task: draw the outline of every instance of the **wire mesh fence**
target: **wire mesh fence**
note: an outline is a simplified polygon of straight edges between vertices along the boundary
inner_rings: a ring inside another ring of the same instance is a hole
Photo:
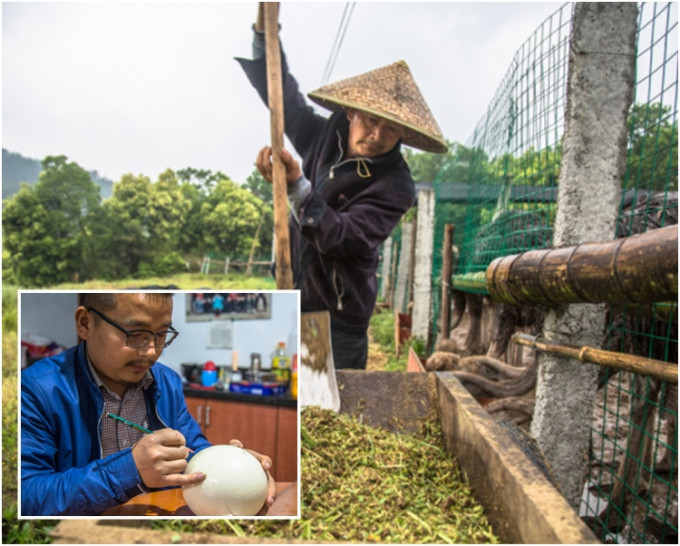
[[[488,108],[465,146],[456,144],[433,182],[436,198],[434,254],[432,272],[433,322],[430,331],[436,333],[441,301],[442,240],[446,224],[454,224],[454,289],[468,293],[487,294],[484,273],[495,258],[534,249],[551,247],[566,100],[570,34],[573,4],[565,4],[546,20],[520,48]],[[621,373],[602,372],[593,419],[587,477],[580,513],[602,541],[611,542],[677,542],[677,384]],[[618,219],[617,238],[677,223],[678,132],[677,127],[677,3],[646,3],[639,6],[635,100],[628,117],[628,155]],[[657,302],[646,305],[609,306],[605,349],[677,363],[677,302]]]
[[[629,374],[605,373],[602,378],[593,420],[588,480],[585,486],[581,514],[602,540],[629,543],[653,542],[678,543],[677,426],[677,384]],[[616,236],[622,237],[677,223],[678,214],[677,113],[678,88],[677,3],[641,3],[638,28],[635,100],[629,116],[628,157]],[[677,302],[660,302],[644,306],[627,305],[609,308],[605,348],[674,363],[678,363]]]
[[[552,227],[555,211],[566,94],[570,24],[573,6],[567,3],[549,17],[519,49],[495,95],[466,145],[456,147],[453,160],[459,169],[441,169],[434,181],[436,195],[435,258],[433,273],[435,280],[440,275],[443,226],[446,222],[455,224],[454,241],[460,254],[455,276],[458,285],[468,292],[486,293],[483,273],[494,258],[535,248],[549,247],[552,240]],[[435,299],[435,312],[440,303]],[[463,180],[452,179],[452,174]]]

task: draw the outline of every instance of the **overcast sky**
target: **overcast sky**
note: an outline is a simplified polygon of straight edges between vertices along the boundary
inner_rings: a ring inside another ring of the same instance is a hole
[[[251,27],[258,9],[255,2],[157,2],[7,3],[2,4],[2,147],[39,160],[48,155],[64,155],[84,168],[116,181],[125,173],[142,174],[154,180],[167,168],[178,169],[190,167],[221,171],[240,183],[253,171],[256,152],[270,141],[269,115],[233,58],[250,55]],[[562,3],[526,2],[356,2],[330,80],[353,76],[404,58],[447,139],[465,143],[485,111],[518,49]],[[342,2],[282,2],[280,17],[282,42],[292,70],[304,92],[319,88],[346,5]]]

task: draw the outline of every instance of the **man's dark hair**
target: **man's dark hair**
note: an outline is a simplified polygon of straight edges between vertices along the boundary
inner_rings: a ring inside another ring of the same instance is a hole
[[[99,311],[104,312],[112,310],[116,307],[117,301],[117,293],[81,293],[79,296],[79,305],[87,308],[91,307]],[[167,292],[145,292],[144,295],[151,298],[172,298],[174,294]]]

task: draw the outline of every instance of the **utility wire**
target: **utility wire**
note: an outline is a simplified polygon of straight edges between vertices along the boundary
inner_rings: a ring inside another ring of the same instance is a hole
[[[322,79],[322,84],[326,84],[330,78],[347,30],[348,25],[356,2],[347,2],[345,6],[335,39]]]

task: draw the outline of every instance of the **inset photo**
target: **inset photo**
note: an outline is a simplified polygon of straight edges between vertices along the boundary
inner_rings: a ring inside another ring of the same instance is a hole
[[[119,291],[77,292],[19,291],[20,380],[19,429],[19,518],[119,517],[136,518],[299,518],[299,418],[297,398],[297,360],[299,341],[299,295],[295,291],[233,293],[235,301],[267,303],[263,318],[236,315],[227,321],[192,321],[198,293],[165,291]],[[199,298],[209,301],[222,294],[203,291]]]

